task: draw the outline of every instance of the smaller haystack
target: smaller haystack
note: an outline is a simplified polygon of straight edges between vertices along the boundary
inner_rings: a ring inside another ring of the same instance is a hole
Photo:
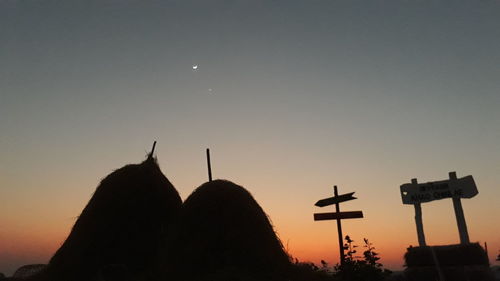
[[[484,249],[477,243],[463,244],[434,246],[412,247],[408,248],[404,258],[407,267],[404,272],[408,281],[433,280],[440,279],[435,260],[436,258],[439,265],[439,270],[446,280],[461,281],[493,281],[494,277],[490,269],[488,258]],[[435,259],[433,256],[434,251]]]
[[[288,270],[291,263],[267,216],[249,192],[242,187],[226,180],[215,180],[202,185],[189,196],[183,205],[175,238],[171,241],[168,252],[173,259],[168,260],[170,271],[167,278],[173,280],[254,280],[248,277],[262,277],[256,280],[275,280],[270,277],[282,275]]]
[[[173,186],[163,174],[154,158],[149,156],[147,160],[139,164],[127,165],[115,171],[103,179],[90,200],[75,223],[67,239],[51,259],[47,268],[34,279],[41,280],[62,280],[67,281],[112,280],[121,279],[125,276],[131,280],[141,279],[149,273],[158,256],[158,248],[166,232],[170,229],[172,220],[176,217],[181,207],[182,202],[177,192]]]
[[[432,246],[432,247],[441,266],[452,266],[475,265],[482,265],[489,266],[488,256],[483,248],[477,243],[470,243],[468,244],[458,244],[450,245]],[[434,260],[432,256],[431,246],[425,246],[423,247],[412,247],[408,248],[404,256],[405,262],[407,267],[424,266],[434,266]]]
[[[12,277],[21,279],[33,276],[39,273],[44,269],[45,269],[47,265],[43,264],[28,264],[30,265],[26,265],[22,266],[15,271]]]

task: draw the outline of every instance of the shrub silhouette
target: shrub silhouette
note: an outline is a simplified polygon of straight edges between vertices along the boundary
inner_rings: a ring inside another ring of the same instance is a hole
[[[158,249],[161,241],[170,227],[170,223],[179,212],[182,202],[176,190],[160,170],[155,159],[150,155],[147,160],[139,164],[133,164],[127,165],[115,171],[103,179],[90,200],[78,218],[66,240],[51,259],[46,269],[34,278],[40,280],[111,280],[118,276],[125,275],[135,279],[143,277],[150,272],[151,266],[158,257]]]
[[[368,239],[363,238],[365,250],[362,257],[355,256],[358,247],[350,237],[346,234],[344,248],[347,252],[345,258],[344,263],[340,265],[338,264],[333,268],[335,269],[334,276],[338,280],[361,281],[381,281],[386,279],[392,273],[390,270],[384,269],[382,264],[378,262],[380,259],[379,254],[374,251],[375,249]]]

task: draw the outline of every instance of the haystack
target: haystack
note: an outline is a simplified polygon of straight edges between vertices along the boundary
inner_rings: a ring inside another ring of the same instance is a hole
[[[45,269],[47,265],[43,264],[30,264],[28,265],[24,265],[18,268],[14,273],[12,277],[21,279],[33,276],[39,273]]]
[[[490,269],[488,258],[485,250],[477,243],[470,243],[468,244],[460,244],[452,245],[413,247],[408,248],[404,257],[406,263],[405,276],[410,281],[431,280],[435,280],[439,279],[439,275],[433,254],[434,253],[439,265],[441,272],[446,280],[461,281],[493,281],[494,277]]]
[[[169,256],[174,258],[167,261],[171,270],[168,276],[174,280],[255,280],[274,280],[274,276],[283,276],[291,265],[290,260],[265,213],[249,192],[242,187],[226,180],[216,180],[202,185],[189,196],[183,205],[177,230],[176,236],[170,244]]]
[[[162,173],[155,160],[150,156],[147,160],[139,164],[127,165],[115,171],[103,179],[90,200],[75,223],[67,239],[51,259],[47,268],[44,272],[35,278],[39,280],[63,280],[68,281],[77,280],[105,280],[122,279],[126,276],[132,280],[143,279],[150,271],[157,258],[159,246],[166,233],[171,227],[171,222],[177,215],[181,207],[182,202],[176,190]]]
[[[489,266],[488,257],[485,250],[477,243],[470,243],[468,244],[458,244],[450,245],[432,246],[440,265],[444,266],[481,265]],[[432,257],[431,247],[427,246],[422,247],[412,247],[408,248],[404,256],[405,262],[407,267],[424,266],[434,266],[434,260]]]

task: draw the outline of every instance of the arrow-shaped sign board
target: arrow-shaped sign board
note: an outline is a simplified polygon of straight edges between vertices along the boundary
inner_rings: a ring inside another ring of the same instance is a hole
[[[324,213],[315,213],[314,215],[314,219],[315,221],[324,220],[333,220],[346,219],[359,218],[363,218],[363,214],[362,211],[349,211],[347,212]]]
[[[342,202],[356,199],[358,198],[351,196],[356,192],[352,192],[350,193],[323,199],[320,200],[315,203],[315,206],[322,207],[331,205]]]

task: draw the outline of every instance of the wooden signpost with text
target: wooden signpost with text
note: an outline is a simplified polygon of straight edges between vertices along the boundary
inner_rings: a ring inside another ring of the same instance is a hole
[[[337,186],[334,186],[334,196],[317,201],[315,205],[319,207],[323,207],[335,204],[336,212],[324,213],[314,213],[314,221],[327,220],[337,220],[338,236],[339,241],[340,259],[340,264],[343,265],[345,257],[344,251],[342,229],[341,224],[341,220],[344,219],[363,218],[363,214],[362,211],[356,211],[340,212],[340,208],[339,203],[356,199],[358,198],[353,197],[354,192],[349,193],[341,195],[338,194]]]
[[[452,198],[460,239],[460,244],[466,244],[470,243],[463,210],[461,202],[461,198],[471,198],[477,195],[478,191],[473,178],[471,175],[461,178],[457,178],[456,172],[449,172],[449,180],[438,181],[423,183],[417,183],[417,179],[412,179],[410,183],[402,184],[400,188],[403,204],[409,204],[414,205],[415,211],[415,219],[417,231],[419,246],[426,246],[425,236],[423,229],[421,203],[448,198]]]

